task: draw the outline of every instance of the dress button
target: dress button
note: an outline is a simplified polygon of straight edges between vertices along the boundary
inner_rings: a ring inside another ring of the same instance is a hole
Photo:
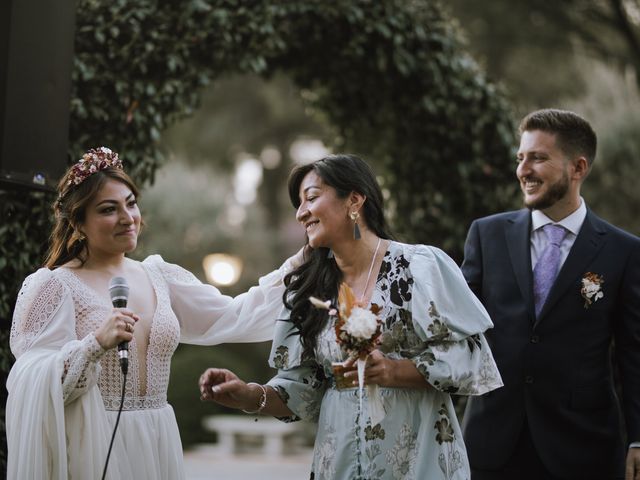
[[[539,343],[540,339],[541,338],[537,335],[533,335],[530,340],[532,344],[533,343],[535,344]]]
[[[524,380],[526,384],[533,384],[534,382],[534,378],[532,376],[528,375],[526,375]]]

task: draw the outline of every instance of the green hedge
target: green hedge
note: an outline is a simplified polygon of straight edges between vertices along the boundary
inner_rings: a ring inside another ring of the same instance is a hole
[[[47,234],[50,228],[49,206],[53,199],[51,194],[17,191],[5,192],[0,190],[0,218],[4,219],[0,227],[0,365],[2,398],[6,397],[5,383],[13,358],[9,352],[8,346],[11,315],[17,294],[24,277],[42,263],[42,259],[46,248]],[[4,427],[4,418],[5,400],[0,404],[0,472],[4,473],[6,460],[6,439]]]
[[[201,88],[225,75],[253,72],[266,77],[283,70],[303,89],[303,97],[339,132],[334,149],[357,152],[384,165],[385,186],[390,194],[394,225],[406,240],[440,245],[459,259],[465,230],[473,217],[499,210],[512,203],[515,192],[511,162],[514,139],[508,104],[459,46],[456,33],[436,1],[422,0],[280,0],[176,0],[165,2],[148,0],[78,1],[70,127],[70,155],[77,159],[89,146],[106,145],[120,152],[137,181],[150,182],[162,158],[157,142],[163,129],[196,110]],[[6,333],[16,294],[23,277],[40,265],[48,228],[47,201],[42,194],[2,193],[3,224],[0,231],[2,272],[0,291],[0,319]],[[6,368],[10,358],[6,346],[0,351],[0,362]]]

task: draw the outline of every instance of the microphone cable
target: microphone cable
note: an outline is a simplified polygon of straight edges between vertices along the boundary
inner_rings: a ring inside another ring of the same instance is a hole
[[[109,447],[101,480],[105,480],[106,473],[116,433],[119,423],[123,407],[126,385],[126,381],[128,370],[128,342],[123,341],[118,344],[118,353],[122,376],[122,391],[120,404]],[[123,308],[127,306],[129,293],[129,288],[126,278],[116,276],[110,279],[108,288],[110,297],[114,308]]]
[[[102,476],[102,480],[105,480],[108,465],[114,441],[120,418],[122,412],[125,394],[126,381],[127,373],[123,370],[123,375],[122,390],[120,406],[118,411],[116,420],[112,435],[106,459]]]

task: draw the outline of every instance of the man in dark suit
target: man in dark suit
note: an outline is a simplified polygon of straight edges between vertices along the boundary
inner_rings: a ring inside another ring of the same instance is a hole
[[[468,233],[462,269],[469,285],[485,305],[495,325],[486,334],[504,382],[503,388],[469,400],[462,425],[474,480],[619,479],[640,480],[640,432],[640,239],[602,220],[588,209],[579,192],[595,158],[596,136],[588,122],[572,112],[547,109],[531,113],[520,123],[521,138],[516,172],[524,197],[525,209],[474,220]],[[611,344],[620,373],[626,437],[614,387]]]

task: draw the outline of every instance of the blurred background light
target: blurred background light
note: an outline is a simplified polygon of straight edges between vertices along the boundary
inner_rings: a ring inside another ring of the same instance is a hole
[[[320,159],[326,156],[330,153],[328,149],[322,141],[318,139],[300,138],[291,143],[289,154],[293,161],[297,164],[306,164]]]
[[[263,167],[262,162],[252,157],[245,157],[240,160],[236,168],[233,181],[235,200],[241,205],[250,205],[256,200],[258,188],[262,182],[263,176]]]
[[[280,152],[276,147],[270,145],[262,149],[260,155],[260,159],[265,169],[274,169],[280,166],[282,160],[282,156]]]
[[[208,282],[217,286],[229,286],[233,285],[239,280],[243,267],[241,259],[232,255],[220,253],[206,255],[203,261],[203,266]]]

